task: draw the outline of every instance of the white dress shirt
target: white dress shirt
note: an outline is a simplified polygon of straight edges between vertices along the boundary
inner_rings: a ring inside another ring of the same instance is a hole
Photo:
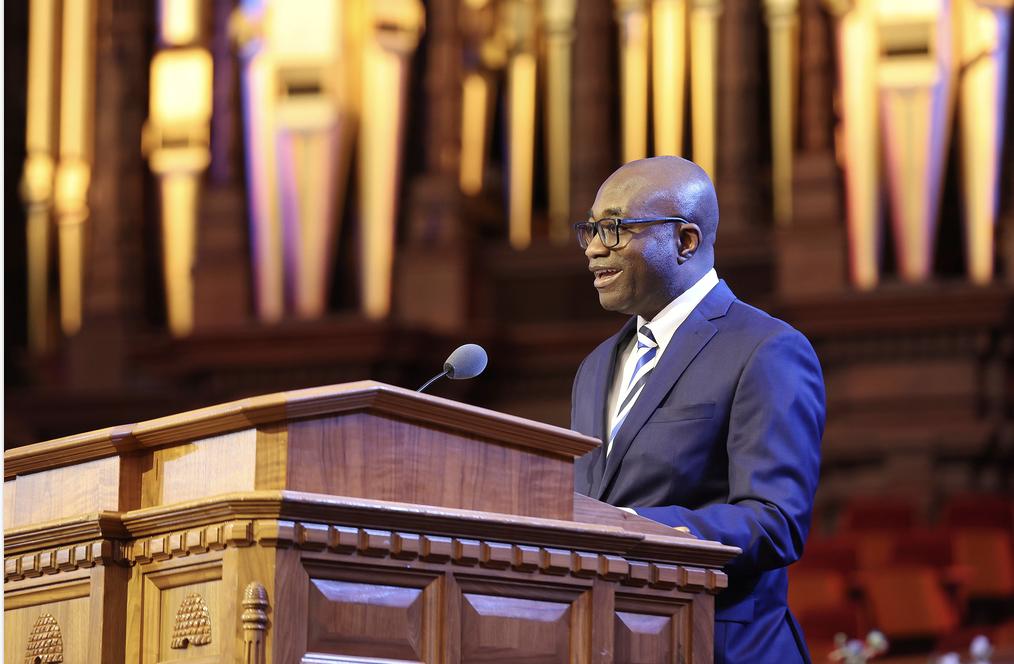
[[[712,268],[692,286],[667,305],[650,322],[638,316],[636,330],[647,324],[658,345],[655,362],[661,358],[669,342],[679,327],[719,281],[716,271]],[[612,431],[616,421],[620,398],[624,391],[623,386],[627,384],[636,366],[637,354],[633,352],[637,341],[636,332],[617,358],[617,369],[612,382],[607,403],[608,420],[605,431]]]

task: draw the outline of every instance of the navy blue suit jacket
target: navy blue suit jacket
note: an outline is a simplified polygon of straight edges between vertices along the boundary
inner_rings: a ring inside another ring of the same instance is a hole
[[[809,660],[802,634],[787,607],[787,565],[800,558],[809,527],[813,500],[819,473],[819,447],[825,416],[824,387],[819,363],[807,339],[788,325],[736,299],[723,281],[713,288],[673,336],[617,434],[608,458],[603,446],[576,461],[575,490],[616,506],[633,507],[638,514],[671,526],[686,526],[697,536],[742,548],[742,553],[726,567],[730,586],[716,598],[715,664],[783,664]],[[604,440],[606,403],[617,356],[633,333],[637,318],[632,318],[619,332],[595,349],[581,364],[573,385],[571,426],[579,432]]]

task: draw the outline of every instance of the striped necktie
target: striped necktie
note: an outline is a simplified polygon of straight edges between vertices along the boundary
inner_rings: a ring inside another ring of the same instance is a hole
[[[637,337],[637,345],[635,351],[637,357],[635,367],[620,399],[617,413],[607,446],[607,456],[611,449],[615,437],[645,384],[654,367],[658,349],[658,345],[649,327],[645,324],[639,329]]]

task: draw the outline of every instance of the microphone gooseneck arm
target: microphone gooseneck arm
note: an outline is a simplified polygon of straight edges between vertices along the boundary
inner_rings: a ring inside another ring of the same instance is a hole
[[[424,383],[421,387],[417,388],[416,392],[423,392],[433,383],[448,374],[448,370],[444,370]]]

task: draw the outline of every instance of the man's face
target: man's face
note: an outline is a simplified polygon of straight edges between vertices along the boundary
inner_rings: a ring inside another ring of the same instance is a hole
[[[641,316],[650,320],[685,288],[681,286],[681,270],[677,259],[679,248],[676,229],[672,223],[636,225],[623,230],[618,246],[605,248],[598,237],[594,238],[585,250],[601,305],[606,310]],[[621,169],[615,173],[600,187],[591,212],[591,219],[663,217],[674,215],[670,197],[647,177]]]

